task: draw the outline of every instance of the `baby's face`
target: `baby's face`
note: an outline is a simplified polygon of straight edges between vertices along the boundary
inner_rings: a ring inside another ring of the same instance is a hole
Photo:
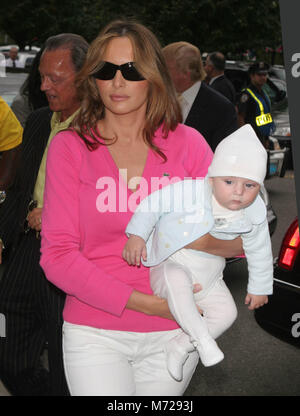
[[[239,210],[245,208],[251,204],[255,199],[260,189],[260,185],[258,183],[248,179],[236,177],[225,177],[216,177],[210,178],[210,182],[212,186],[214,196],[220,205],[228,209],[233,210]]]

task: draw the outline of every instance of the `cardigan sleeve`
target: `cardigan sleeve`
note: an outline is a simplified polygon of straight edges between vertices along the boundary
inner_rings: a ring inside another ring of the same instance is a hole
[[[42,221],[41,265],[48,280],[68,294],[93,307],[98,308],[117,316],[121,315],[133,290],[131,286],[115,278],[104,271],[82,254],[80,245],[79,208],[80,166],[81,167],[83,143],[71,132],[60,132],[53,140],[50,146],[47,159],[46,180]]]
[[[269,295],[273,293],[273,260],[272,249],[267,219],[259,225],[254,225],[253,230],[249,233],[245,233],[241,235],[243,242],[243,246],[247,260],[249,275],[247,292],[252,294],[259,295]]]
[[[147,241],[156,224],[162,216],[168,213],[173,212],[174,208],[174,203],[176,190],[183,188],[184,181],[180,181],[176,183],[168,185],[152,193],[143,199],[136,209],[132,217],[126,228],[126,235],[137,235]],[[178,197],[177,200],[182,201],[182,198]]]

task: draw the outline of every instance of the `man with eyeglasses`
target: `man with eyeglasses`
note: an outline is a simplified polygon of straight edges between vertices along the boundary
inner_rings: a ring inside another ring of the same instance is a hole
[[[4,273],[0,283],[0,311],[6,318],[6,337],[0,338],[0,378],[12,395],[69,395],[64,376],[61,341],[62,313],[65,295],[47,281],[39,264],[40,258],[40,234],[42,223],[43,198],[45,179],[45,170],[48,146],[55,134],[69,126],[81,105],[75,87],[75,78],[77,73],[83,66],[89,44],[79,35],[71,34],[62,34],[48,38],[40,61],[41,89],[45,92],[49,105],[30,114],[24,129],[21,165],[14,185],[0,211],[0,236],[9,253],[4,262]],[[48,356],[49,372],[41,363],[41,355],[47,342],[48,346]]]

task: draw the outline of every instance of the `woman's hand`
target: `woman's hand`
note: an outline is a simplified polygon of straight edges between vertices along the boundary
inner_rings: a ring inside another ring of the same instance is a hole
[[[127,303],[126,307],[129,309],[144,313],[148,315],[154,316],[158,316],[166,319],[175,320],[173,316],[170,311],[167,300],[155,295],[148,295],[138,291],[134,290],[131,295]],[[200,284],[195,284],[193,290],[194,293],[196,293],[203,289]],[[202,313],[202,310],[198,307],[199,313]]]
[[[217,239],[212,236],[208,233],[203,236],[184,247],[190,249],[206,252],[210,254],[227,258],[239,256],[243,254],[243,250],[242,241],[241,237],[237,237],[236,239],[232,240],[223,240]]]
[[[42,212],[42,208],[34,208],[32,211],[31,210],[27,216],[27,219],[29,227],[37,231],[41,231],[41,222]]]

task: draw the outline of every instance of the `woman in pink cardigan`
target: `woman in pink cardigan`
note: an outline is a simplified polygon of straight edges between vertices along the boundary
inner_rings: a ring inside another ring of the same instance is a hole
[[[160,46],[154,35],[142,25],[130,22],[117,21],[108,25],[90,46],[85,65],[78,77],[78,86],[82,96],[82,106],[71,130],[59,133],[52,141],[48,154],[43,223],[41,264],[48,279],[67,293],[64,315],[63,339],[65,370],[71,395],[138,395],[182,395],[192,376],[198,361],[197,353],[191,353],[184,366],[184,377],[180,383],[171,378],[166,368],[163,346],[181,330],[173,319],[165,300],[153,295],[149,282],[149,269],[144,267],[130,267],[121,256],[126,239],[125,229],[140,200],[160,187],[187,177],[204,177],[212,158],[212,152],[205,140],[197,131],[181,124],[180,108],[162,56]],[[207,251],[215,250],[224,256],[240,253],[241,243],[218,242],[208,235],[199,240],[197,248]]]

